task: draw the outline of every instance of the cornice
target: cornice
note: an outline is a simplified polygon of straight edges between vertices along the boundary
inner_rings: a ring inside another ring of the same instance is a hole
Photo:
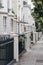
[[[6,12],[0,12],[0,14],[9,14]]]

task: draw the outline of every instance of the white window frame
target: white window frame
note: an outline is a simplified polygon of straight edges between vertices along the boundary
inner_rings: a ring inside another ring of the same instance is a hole
[[[11,32],[13,32],[13,19],[11,19]]]
[[[7,27],[6,23],[7,19],[6,21],[7,17],[5,16],[3,16],[3,29],[5,33],[6,31],[6,25]]]

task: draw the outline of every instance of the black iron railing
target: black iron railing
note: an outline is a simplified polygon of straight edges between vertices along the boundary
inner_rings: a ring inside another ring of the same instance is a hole
[[[13,60],[13,45],[14,41],[13,38],[7,38],[3,40],[0,40],[0,65],[6,65],[11,61]]]

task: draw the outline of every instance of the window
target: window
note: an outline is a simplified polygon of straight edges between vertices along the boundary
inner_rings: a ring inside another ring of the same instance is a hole
[[[2,4],[2,0],[0,0],[0,8]]]
[[[13,19],[11,19],[11,30],[13,33]]]
[[[24,27],[24,32],[26,32],[26,27]]]
[[[3,8],[2,4],[2,0],[0,0],[0,8]]]
[[[3,24],[4,32],[6,32],[6,17],[3,17]]]
[[[23,0],[23,5],[26,5],[28,3],[24,1]]]

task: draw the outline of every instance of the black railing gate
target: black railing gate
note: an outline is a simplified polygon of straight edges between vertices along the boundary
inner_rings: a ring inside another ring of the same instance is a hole
[[[8,38],[10,39],[2,40],[0,42],[0,65],[7,65],[9,62],[13,60],[13,45],[14,41],[13,38]]]
[[[19,54],[21,54],[25,49],[25,37],[22,35],[20,35],[19,38]]]

